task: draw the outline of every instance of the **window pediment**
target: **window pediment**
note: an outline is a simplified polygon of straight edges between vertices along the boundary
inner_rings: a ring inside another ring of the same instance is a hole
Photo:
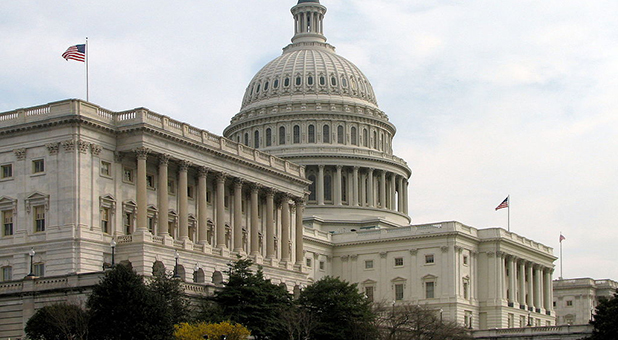
[[[39,192],[34,192],[26,198],[25,203],[27,212],[30,213],[32,207],[35,206],[44,206],[45,210],[49,210],[49,196]]]
[[[10,197],[5,196],[1,196],[3,197],[0,197],[0,210],[13,210],[13,212],[16,212],[17,204],[17,200]]]
[[[437,276],[430,274],[426,275],[421,278],[421,280],[426,281],[431,281],[437,279]]]
[[[361,283],[365,286],[369,286],[377,284],[377,281],[371,280],[372,279],[368,279],[364,281]]]
[[[392,278],[391,282],[396,283],[404,283],[408,280],[406,279],[401,277],[397,277],[393,279]]]

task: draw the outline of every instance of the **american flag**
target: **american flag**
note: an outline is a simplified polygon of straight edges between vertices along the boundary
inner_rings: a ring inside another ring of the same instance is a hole
[[[69,47],[62,55],[62,57],[68,61],[69,59],[74,60],[81,62],[85,62],[86,54],[86,49],[85,44],[79,44]]]
[[[559,241],[561,244],[562,241],[566,239],[561,233],[560,235]]]
[[[495,209],[496,211],[500,209],[509,207],[509,197],[508,197],[504,199],[504,201],[498,205]]]

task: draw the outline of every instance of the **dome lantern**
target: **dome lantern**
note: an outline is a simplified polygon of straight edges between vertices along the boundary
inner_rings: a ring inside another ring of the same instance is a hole
[[[307,42],[316,42],[325,43],[327,40],[323,33],[323,20],[327,9],[319,3],[319,0],[300,0],[297,5],[291,9],[295,22],[295,34],[292,39],[292,43]]]

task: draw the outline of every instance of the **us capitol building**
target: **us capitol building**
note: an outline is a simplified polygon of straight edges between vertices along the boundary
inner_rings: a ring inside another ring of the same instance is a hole
[[[292,9],[295,34],[283,54],[264,66],[248,84],[240,111],[231,120],[222,137],[143,108],[114,112],[82,100],[67,100],[0,113],[0,205],[2,232],[0,239],[0,339],[23,336],[23,326],[36,309],[55,301],[83,302],[90,287],[98,281],[104,268],[120,262],[147,276],[159,271],[176,271],[191,294],[209,294],[226,279],[222,273],[237,255],[248,257],[264,267],[266,276],[296,293],[305,286],[329,274],[356,283],[370,300],[427,305],[445,318],[474,329],[556,325],[552,298],[553,248],[500,228],[478,229],[455,221],[412,226],[408,210],[408,182],[412,172],[404,160],[393,155],[394,126],[380,109],[370,82],[354,64],[335,53],[323,34],[326,9],[318,0],[301,0]]]

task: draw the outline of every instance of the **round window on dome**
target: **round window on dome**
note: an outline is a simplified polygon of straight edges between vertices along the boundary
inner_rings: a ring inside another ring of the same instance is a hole
[[[348,85],[347,80],[345,77],[342,77],[341,82],[342,82],[342,86],[345,88],[347,88]]]
[[[264,85],[264,91],[267,91],[269,87],[269,82],[267,81]]]
[[[301,76],[297,76],[296,79],[295,83],[297,87],[298,86],[302,85],[302,78]]]
[[[331,85],[333,86],[337,86],[337,78],[333,76],[331,78]]]
[[[284,87],[289,87],[290,83],[290,78],[288,77],[287,76],[284,80]]]
[[[256,88],[256,93],[259,93],[260,91],[260,86],[262,85],[258,84]]]
[[[307,80],[307,84],[310,86],[312,86],[314,81],[312,76],[308,76]]]
[[[319,80],[319,84],[322,86],[325,86],[326,84],[326,80],[324,76],[320,76]]]
[[[273,88],[276,89],[279,87],[279,79],[275,79],[275,80],[273,84]]]

